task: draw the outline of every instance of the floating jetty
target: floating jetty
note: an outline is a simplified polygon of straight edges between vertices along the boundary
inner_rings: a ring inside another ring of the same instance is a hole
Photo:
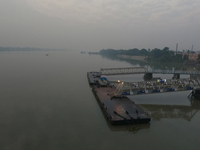
[[[200,84],[197,78],[200,72],[182,71],[178,71],[172,70],[174,71],[164,70],[149,70],[144,67],[130,67],[126,68],[101,68],[99,72],[88,72],[87,75],[89,83],[92,88],[92,90],[96,97],[105,114],[109,121],[113,124],[119,124],[142,123],[147,123],[151,121],[150,114],[144,107],[136,102],[130,100],[127,96],[133,95],[144,94],[148,94],[170,92],[183,91],[190,90],[192,91],[188,97],[191,101],[192,98],[200,99]],[[123,82],[119,80],[117,81],[109,81],[102,75],[125,75],[127,74],[144,74],[144,81],[140,82]],[[163,79],[159,78],[155,79],[153,77],[153,73],[166,74],[173,74],[172,79]],[[190,75],[190,78],[180,79],[180,74],[185,74]]]
[[[98,101],[100,106],[102,107],[103,111],[107,118],[111,123],[115,125],[118,124],[124,124],[143,123],[148,123],[152,120],[147,110],[141,106],[136,104],[130,100],[127,96],[118,97],[114,97],[110,96],[117,90],[114,86],[109,86],[109,81],[104,78],[101,77],[99,72],[88,72],[87,75],[90,86],[91,84],[92,90]]]

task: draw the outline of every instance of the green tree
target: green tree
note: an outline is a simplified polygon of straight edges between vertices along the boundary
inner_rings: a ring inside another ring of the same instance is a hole
[[[140,56],[141,55],[147,56],[148,55],[148,51],[145,49],[141,49],[139,52]]]
[[[164,46],[163,51],[169,51],[169,47],[165,47]]]

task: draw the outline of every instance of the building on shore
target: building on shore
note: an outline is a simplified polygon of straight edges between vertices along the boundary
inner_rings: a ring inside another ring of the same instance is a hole
[[[189,61],[190,60],[196,61],[198,58],[199,52],[191,52],[193,53],[189,52],[191,53],[185,52],[182,53],[182,57],[183,59],[186,55],[187,56]]]

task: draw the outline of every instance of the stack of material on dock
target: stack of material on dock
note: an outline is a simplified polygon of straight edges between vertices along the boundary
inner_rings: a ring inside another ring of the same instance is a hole
[[[100,78],[100,73],[98,72],[87,72],[87,74],[88,80],[90,85],[97,85],[98,82],[97,82]]]

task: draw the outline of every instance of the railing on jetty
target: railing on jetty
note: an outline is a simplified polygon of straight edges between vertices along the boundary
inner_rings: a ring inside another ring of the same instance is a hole
[[[175,70],[160,70],[152,69],[147,71],[150,73],[163,74],[176,74],[191,75],[200,75],[200,71],[189,71]]]
[[[126,68],[101,68],[99,72],[102,75],[118,75],[135,74],[143,74],[147,73],[162,74],[176,74],[193,75],[200,75],[200,71],[189,71],[173,70],[160,70],[152,69],[148,69],[145,67],[128,67]]]
[[[129,67],[127,68],[101,68],[99,72],[102,74],[100,75],[118,75],[133,74],[143,74],[149,71],[147,69],[146,67]]]
[[[135,82],[121,82],[119,83],[115,81],[110,81],[110,85],[114,86],[116,87],[116,91],[110,96],[120,97],[125,95],[132,96],[130,95],[147,94],[156,93],[171,92],[180,91],[191,90],[195,90],[200,89],[200,86],[198,80],[187,78],[183,78],[185,79],[177,79],[179,80],[173,79],[169,79],[159,80],[161,79],[149,81]],[[119,86],[120,85],[122,86]],[[119,87],[121,88],[118,88]]]

